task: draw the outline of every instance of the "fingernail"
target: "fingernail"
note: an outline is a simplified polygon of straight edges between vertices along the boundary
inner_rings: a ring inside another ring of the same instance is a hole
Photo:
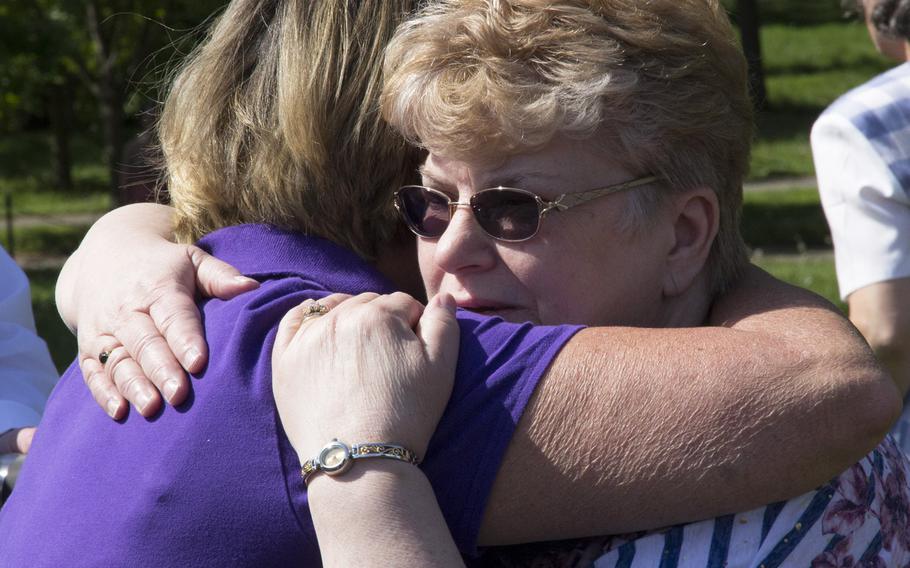
[[[177,393],[180,387],[179,381],[175,379],[169,379],[165,384],[163,388],[163,392],[165,397],[168,402],[173,405],[173,398]]]
[[[137,410],[141,413],[145,413],[145,410],[152,401],[152,397],[147,393],[143,391],[138,394],[136,398],[136,406]]]
[[[440,295],[439,301],[441,306],[445,309],[452,313],[456,313],[457,305],[453,297],[449,293],[445,293]]]
[[[200,351],[194,347],[190,347],[186,349],[184,356],[184,367],[189,370],[190,369],[194,369],[197,365],[202,355]]]
[[[113,419],[115,419],[120,406],[120,401],[115,397],[110,397],[106,403],[106,411],[109,416]]]
[[[245,276],[239,275],[233,278],[235,282],[241,285],[245,286],[250,285],[254,285],[252,284],[258,285],[258,281],[252,278],[250,278]]]

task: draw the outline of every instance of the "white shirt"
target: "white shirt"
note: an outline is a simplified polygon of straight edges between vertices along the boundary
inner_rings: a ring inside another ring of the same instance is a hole
[[[4,249],[0,248],[0,433],[12,428],[36,425],[39,421],[47,398],[56,383],[58,375],[44,341],[36,334],[27,277]]]
[[[901,65],[845,95],[825,111],[812,127],[811,142],[822,204],[832,233],[838,282],[842,299],[860,288],[879,282],[910,276],[910,205],[908,181],[910,172],[910,90],[910,65]]]
[[[822,204],[832,234],[838,283],[842,299],[859,289],[876,283],[910,276],[910,64],[903,64],[848,92],[829,107],[813,125],[811,143]],[[891,432],[904,450],[910,454],[910,398],[907,398],[902,415]]]

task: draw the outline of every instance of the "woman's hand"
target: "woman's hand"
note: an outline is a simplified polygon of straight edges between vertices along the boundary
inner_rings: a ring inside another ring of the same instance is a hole
[[[383,296],[368,293],[352,297],[336,293],[318,301],[329,310],[322,316],[306,315],[315,302],[310,300],[291,310],[281,322],[273,351],[273,392],[287,434],[302,461],[315,456],[324,445],[335,438],[347,443],[383,442],[403,445],[422,458],[451,393],[458,348],[458,326],[454,317],[454,302],[450,296],[433,298],[426,308],[407,294],[399,293]]]
[[[123,207],[107,214],[90,229],[77,251],[66,263],[57,284],[56,297],[59,311],[67,325],[77,333],[79,362],[85,381],[97,403],[114,419],[124,418],[130,401],[143,416],[151,416],[161,408],[161,393],[170,404],[177,405],[184,401],[189,391],[189,382],[185,371],[196,372],[203,368],[207,359],[207,348],[194,298],[196,293],[227,299],[257,287],[258,283],[196,247],[173,243],[172,209],[167,206],[141,204]],[[102,352],[108,354],[106,363],[99,361]]]
[[[289,312],[280,324],[273,352],[273,390],[284,427],[302,462],[314,456],[333,437],[350,444],[369,442],[401,444],[422,458],[451,393],[458,348],[458,326],[454,317],[454,302],[450,296],[432,298],[426,308],[404,293],[388,295],[365,294],[352,298],[338,293],[316,302],[309,300]],[[464,566],[428,481],[420,469],[400,461],[374,458],[359,461],[350,472],[336,479],[319,473],[311,479],[308,488],[309,505],[325,567],[359,566],[367,568],[404,565],[455,567]],[[321,315],[311,313],[321,305],[329,310]],[[378,544],[364,549],[364,543]]]

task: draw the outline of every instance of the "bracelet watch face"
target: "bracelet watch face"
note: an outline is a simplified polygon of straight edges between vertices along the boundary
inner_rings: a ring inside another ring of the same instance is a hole
[[[352,463],[351,452],[349,448],[343,443],[336,440],[326,445],[320,452],[317,459],[321,470],[330,475],[336,475],[342,473],[348,469]]]

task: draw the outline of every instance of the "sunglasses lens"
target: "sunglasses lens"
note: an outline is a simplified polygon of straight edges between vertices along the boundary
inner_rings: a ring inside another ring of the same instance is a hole
[[[420,186],[407,186],[400,189],[397,195],[398,208],[406,224],[417,234],[421,236],[433,238],[441,236],[449,224],[449,216],[448,201],[445,196]]]
[[[489,234],[495,238],[510,241],[518,241],[525,240],[536,234],[540,218],[538,205],[533,196],[525,192],[505,189],[484,190],[474,195],[471,201],[473,211],[480,226]]]

